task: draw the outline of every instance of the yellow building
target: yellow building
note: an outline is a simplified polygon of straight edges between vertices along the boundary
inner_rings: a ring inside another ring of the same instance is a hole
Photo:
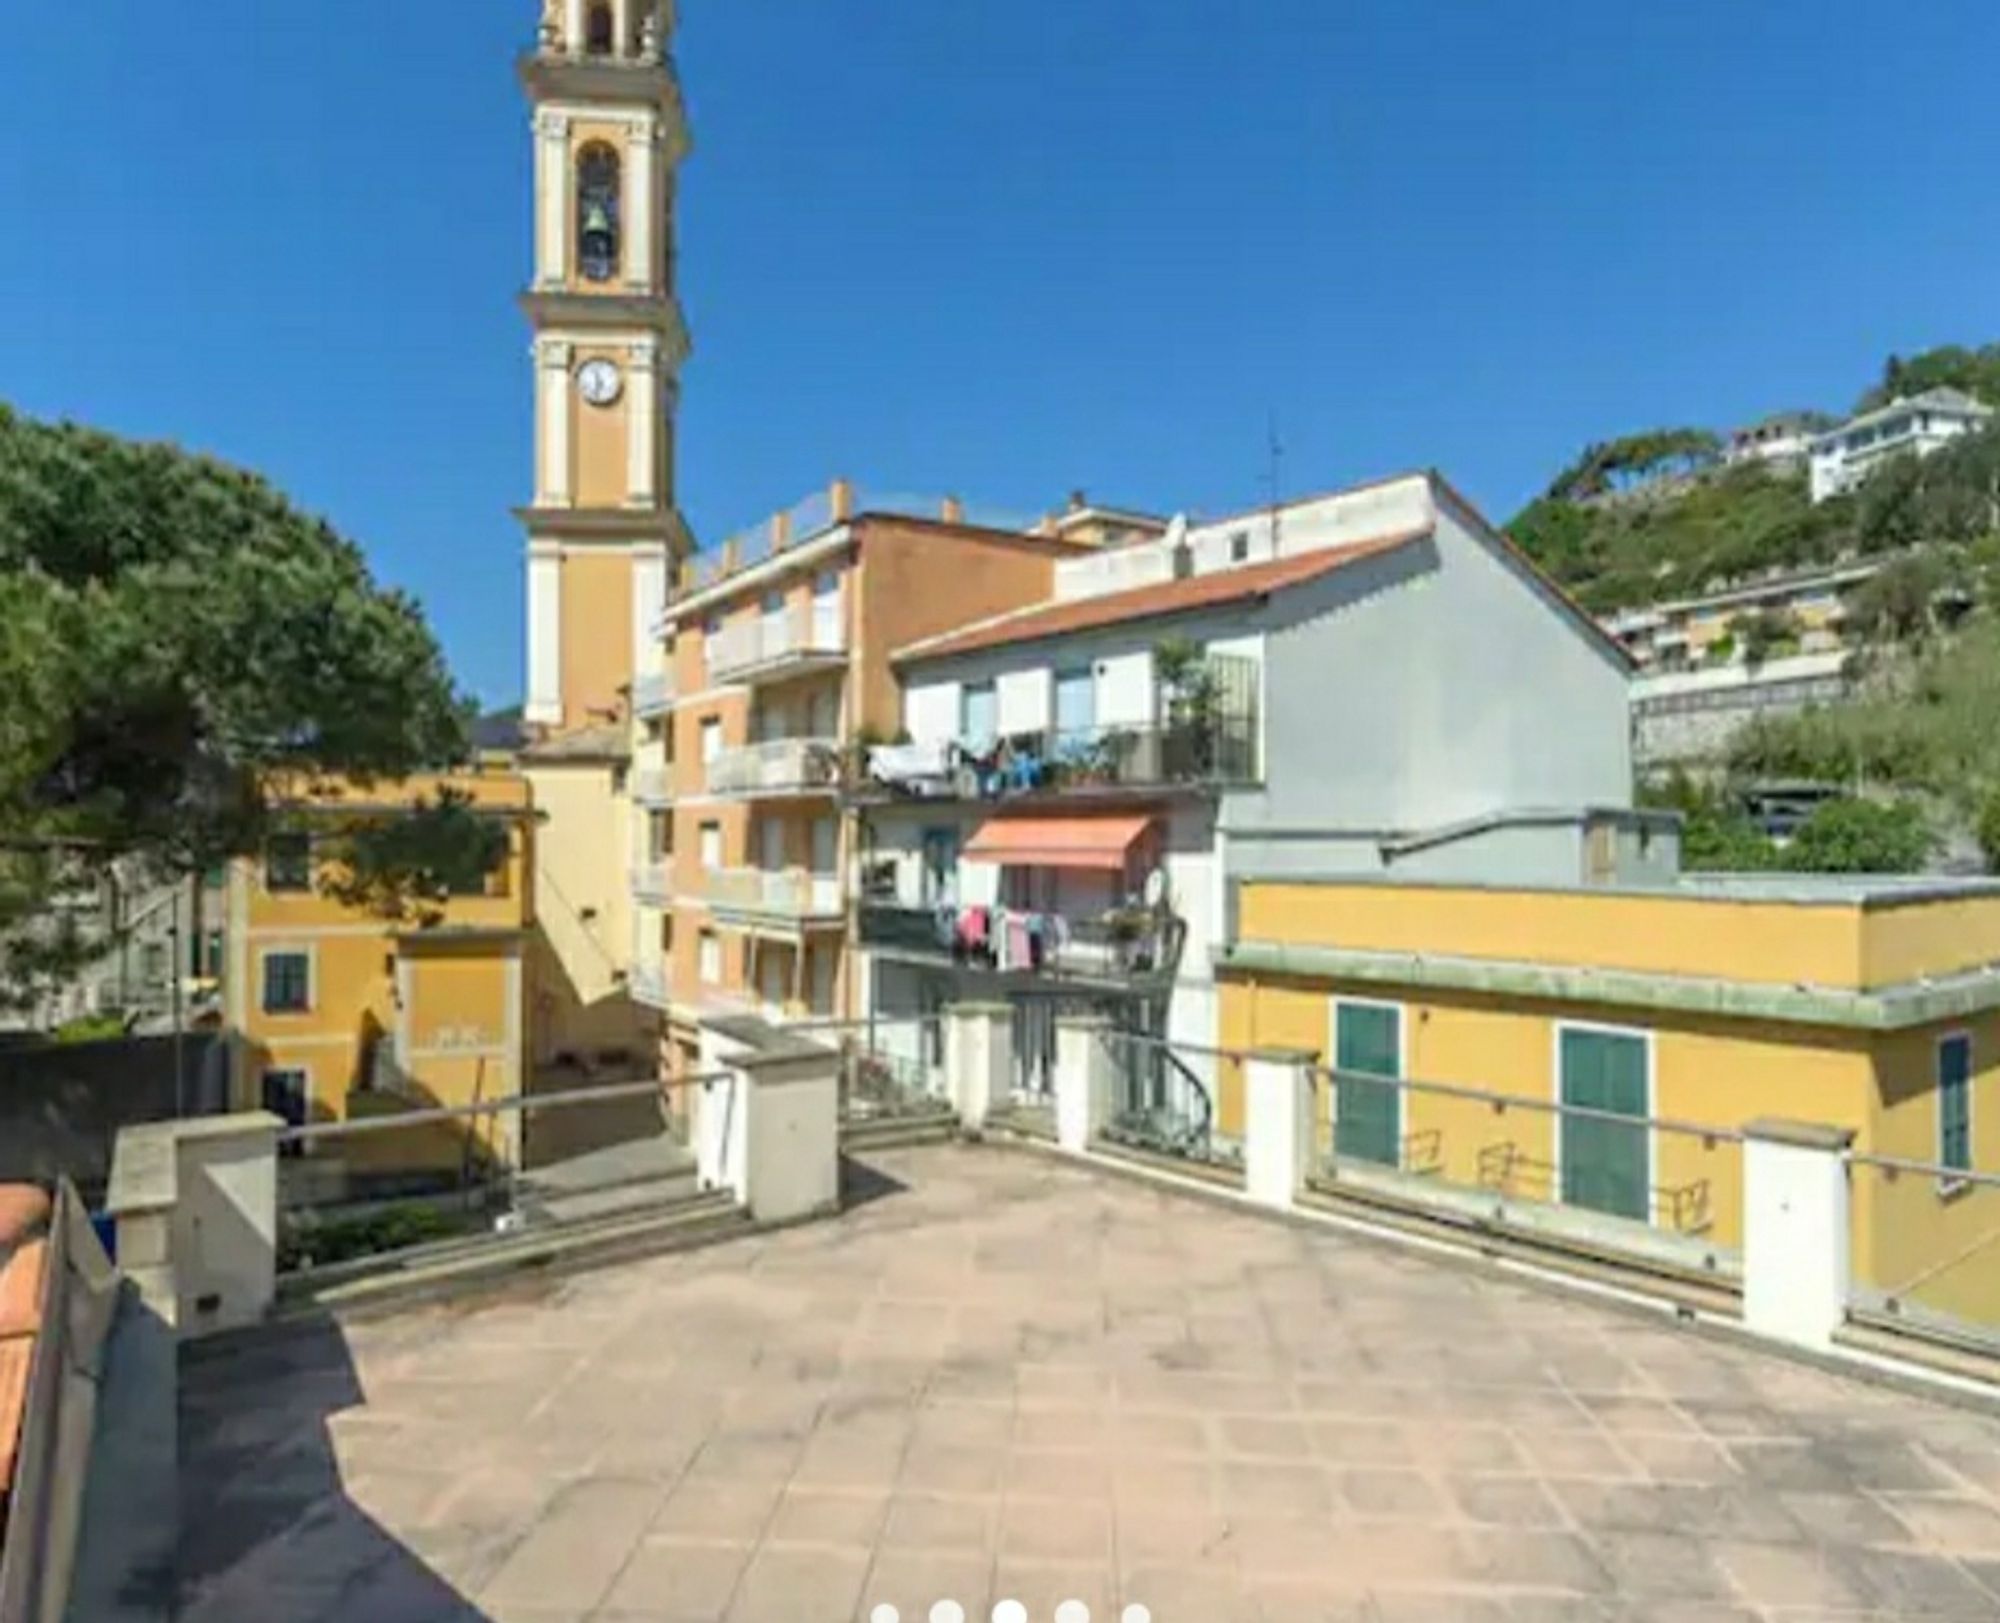
[[[507,1097],[524,1090],[524,945],[532,920],[533,805],[526,780],[503,772],[326,791],[286,808],[262,855],[233,862],[228,883],[227,1021],[239,1038],[234,1089],[237,1108],[268,1108],[294,1124],[330,1123]],[[327,893],[340,871],[337,844],[358,819],[397,818],[449,789],[505,831],[504,854],[476,890],[453,895],[420,918],[393,921]],[[443,1129],[429,1134],[400,1131],[339,1140],[329,1157],[378,1171],[421,1167],[456,1154],[463,1134]],[[503,1127],[481,1137],[496,1153],[509,1154]]]
[[[1953,1170],[2000,1170],[2000,1117],[1990,1103],[2000,1056],[2000,886],[1990,882],[1777,877],[1685,880],[1674,888],[1593,891],[1366,881],[1247,881],[1239,888],[1232,942],[1221,954],[1223,1045],[1309,1048],[1336,1074],[1317,1094],[1328,1174],[1380,1199],[1478,1191],[1468,1210],[1494,1196],[1583,1214],[1699,1268],[1741,1246],[1742,1146],[1682,1128],[1738,1129],[1761,1117],[1824,1124],[1852,1134],[1853,1271],[1862,1298],[2000,1327],[2000,1194],[1941,1173],[1893,1171],[1870,1158],[1895,1158]],[[1242,1131],[1241,1080],[1225,1077],[1217,1105],[1224,1131]]]

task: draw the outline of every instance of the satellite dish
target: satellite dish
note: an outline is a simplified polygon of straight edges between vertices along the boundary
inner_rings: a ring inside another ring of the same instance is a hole
[[[1163,869],[1155,868],[1149,874],[1144,883],[1143,894],[1146,905],[1153,908],[1159,908],[1164,901],[1166,892],[1166,875]]]

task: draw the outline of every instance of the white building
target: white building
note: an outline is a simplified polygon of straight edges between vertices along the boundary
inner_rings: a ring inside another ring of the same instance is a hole
[[[1832,427],[1832,420],[1819,412],[1801,411],[1774,414],[1730,433],[1721,454],[1724,465],[1732,467],[1761,463],[1786,472],[1806,468],[1814,437]]]
[[[1991,420],[1994,410],[1959,390],[1941,387],[1893,400],[1888,405],[1860,414],[1812,441],[1810,464],[1811,494],[1814,503],[1851,491],[1887,458],[1904,453],[1927,455],[1960,436],[1977,430]]]
[[[1672,872],[1672,821],[1632,811],[1626,661],[1618,648],[1437,476],[1416,475],[1190,528],[1059,563],[1051,600],[920,642],[895,656],[909,743],[876,753],[861,804],[860,958],[864,1007],[883,1018],[931,1013],[952,1000],[1003,998],[1014,1005],[1020,1082],[1032,1092],[1053,1059],[1053,1021],[1063,1011],[1106,1013],[1124,1028],[1170,1039],[1183,1057],[1218,1042],[1211,948],[1227,939],[1234,881],[1260,875],[1389,872],[1576,883]],[[1207,697],[1192,705],[1170,669],[1193,656]]]

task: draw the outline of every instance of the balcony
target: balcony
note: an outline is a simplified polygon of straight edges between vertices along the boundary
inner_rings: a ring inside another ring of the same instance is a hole
[[[773,683],[840,667],[847,658],[846,633],[835,601],[832,605],[788,610],[779,615],[762,615],[725,628],[707,646],[708,669],[712,680],[750,685]]]
[[[662,963],[642,961],[634,964],[629,976],[628,990],[633,1003],[662,1012],[668,1012],[671,1003],[666,966]]]
[[[664,863],[649,863],[634,867],[631,872],[631,888],[633,896],[642,903],[658,906],[670,905],[673,896],[670,866]]]
[[[632,688],[632,706],[635,715],[641,719],[654,719],[665,715],[672,709],[675,698],[675,684],[672,672],[655,672],[636,676]]]
[[[918,746],[871,752],[867,779],[858,792],[870,795],[949,796],[965,800],[1000,800],[1023,796],[1077,796],[1252,786],[1263,781],[1256,718],[1233,716],[1153,725],[1025,732],[980,742],[955,741],[927,752]]]
[[[841,772],[839,747],[833,738],[792,738],[768,741],[722,752],[707,765],[707,788],[712,794],[758,796],[833,792],[838,788]]]
[[[755,920],[775,920],[797,927],[810,923],[838,923],[843,917],[841,886],[838,875],[810,873],[801,869],[720,868],[706,871],[701,878],[701,892],[718,916],[734,915]]]
[[[674,797],[672,772],[666,769],[641,769],[631,775],[631,790],[634,801],[642,807],[662,808],[670,804]]]
[[[1138,991],[1172,983],[1185,933],[1184,923],[1170,914],[1131,909],[1091,916],[1041,913],[1021,915],[1035,922],[1026,958],[992,940],[989,933],[961,930],[958,909],[910,907],[893,901],[864,900],[859,913],[859,944],[897,956],[985,969],[1019,985],[1037,981],[1066,982]]]

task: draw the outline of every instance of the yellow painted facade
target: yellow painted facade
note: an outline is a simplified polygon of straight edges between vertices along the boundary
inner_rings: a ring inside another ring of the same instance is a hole
[[[319,793],[293,810],[298,831],[356,815],[392,816],[449,788],[501,822],[507,832],[506,855],[481,894],[451,897],[436,920],[394,922],[360,910],[324,892],[335,862],[322,835],[301,867],[294,835],[282,836],[263,856],[235,860],[229,878],[228,1024],[241,1037],[233,1083],[237,1108],[269,1107],[311,1125],[503,1097],[523,1091],[528,1011],[524,994],[524,948],[533,919],[534,808],[529,783],[512,773],[498,772]],[[339,1140],[326,1153],[352,1168],[383,1172],[432,1165],[464,1148],[463,1131],[446,1128],[428,1134],[396,1132]]]
[[[1656,1121],[1737,1130],[1757,1118],[1780,1118],[1850,1130],[1856,1153],[1935,1162],[1941,1157],[1937,1043],[1952,1031],[1971,1038],[1971,1165],[2000,1171],[2000,1011],[1892,1032],[1401,983],[1225,970],[1219,1024],[1223,1046],[1309,1049],[1327,1063],[1335,1052],[1334,1010],[1342,1000],[1400,1010],[1403,1078],[1553,1103],[1559,1098],[1559,1034],[1565,1025],[1612,1028],[1641,1036],[1649,1055],[1649,1113]],[[1871,905],[1398,885],[1250,883],[1241,890],[1240,941],[1705,977],[1766,986],[1776,982],[1873,989],[1993,962],[1998,903],[1984,896]],[[1855,1281],[1935,1311],[2000,1326],[2000,1190],[1942,1188],[1927,1174],[1889,1175],[1861,1160],[1851,1170]],[[1406,1090],[1396,1131],[1410,1173],[1479,1188],[1509,1156],[1518,1158],[1513,1193],[1548,1200],[1559,1193],[1560,1129],[1552,1112]],[[1697,1232],[1711,1245],[1742,1244],[1742,1151],[1738,1144],[1660,1127],[1649,1133],[1654,1225]],[[1242,1081],[1227,1069],[1219,1079],[1218,1124],[1226,1134],[1243,1131]],[[1319,1093],[1321,1148],[1330,1144],[1326,1089]]]

